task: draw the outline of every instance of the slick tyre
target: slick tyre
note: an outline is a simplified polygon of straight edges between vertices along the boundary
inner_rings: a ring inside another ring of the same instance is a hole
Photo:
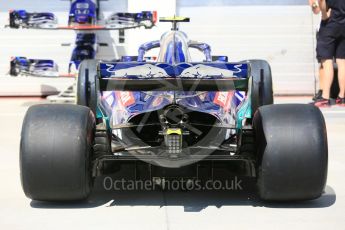
[[[308,200],[315,199],[321,196],[325,186],[327,177],[328,153],[327,135],[324,118],[319,109],[311,105],[307,105],[287,104],[288,105],[271,105],[260,107],[255,114],[253,122],[256,137],[257,157],[257,182],[259,195],[261,199],[271,201],[287,201]]]
[[[97,92],[97,67],[98,61],[96,60],[84,60],[81,64],[79,68],[78,78],[77,81],[77,104],[80,105],[88,107],[92,110],[94,114],[96,114],[97,100],[98,95]]]
[[[251,98],[252,108],[253,114],[260,106],[273,104],[274,101],[273,96],[273,92],[272,75],[271,68],[268,62],[264,60],[247,60],[247,62],[249,62],[251,66],[251,73],[253,78],[252,81],[252,87]]]
[[[20,166],[22,186],[26,196],[34,200],[47,201],[74,201],[86,199],[90,192],[92,184],[90,159],[92,154],[92,147],[94,135],[95,120],[93,115],[89,108],[76,105],[36,105],[29,108],[23,122],[21,137],[20,154]]]

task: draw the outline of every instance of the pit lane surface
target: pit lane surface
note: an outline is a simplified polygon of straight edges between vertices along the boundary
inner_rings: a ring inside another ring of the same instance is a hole
[[[19,145],[21,125],[25,112],[29,105],[46,102],[40,99],[32,98],[17,99],[1,98],[0,103],[0,157],[0,179],[1,183],[0,196],[0,229],[69,229],[73,228],[84,229],[161,229],[179,230],[184,229],[295,229],[344,229],[345,223],[344,213],[345,207],[345,108],[334,107],[322,109],[326,119],[329,142],[329,169],[328,180],[325,194],[318,200],[300,203],[265,203],[258,200],[253,189],[248,187],[244,192],[219,191],[165,192],[161,191],[145,192],[120,192],[103,190],[102,177],[97,180],[95,189],[88,201],[80,203],[71,203],[57,204],[32,201],[26,198],[21,188],[19,173]],[[276,98],[276,103],[287,103],[291,102],[306,103],[310,98],[284,98]]]

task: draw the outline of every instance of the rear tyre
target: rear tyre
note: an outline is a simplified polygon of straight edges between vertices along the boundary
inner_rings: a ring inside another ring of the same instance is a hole
[[[97,90],[97,68],[98,60],[84,60],[80,65],[79,69],[77,85],[77,104],[80,105],[85,106],[90,108],[92,112],[96,115],[98,91]],[[111,134],[108,130],[106,131],[97,131],[95,134],[95,142],[93,147],[94,153],[92,160],[94,160],[97,158],[111,154]]]
[[[273,96],[273,89],[271,68],[268,62],[264,60],[247,60],[247,62],[249,62],[251,66],[251,74],[253,78],[252,84],[251,101],[253,114],[260,106],[273,104],[274,101]]]
[[[88,107],[92,110],[94,114],[96,114],[97,100],[97,96],[98,98],[96,83],[97,85],[97,65],[98,61],[96,60],[85,60],[80,64],[79,69],[77,84],[77,104],[80,105]]]
[[[38,105],[30,107],[26,114],[23,124],[21,136],[20,157],[20,165],[22,186],[26,196],[34,200],[47,201],[69,201],[82,200],[88,197],[90,192],[92,183],[90,158],[92,154],[92,147],[94,136],[95,119],[89,108],[75,105],[51,105]]]
[[[328,153],[327,136],[325,124],[323,116],[319,109],[312,105],[308,105],[286,104],[288,105],[271,105],[260,107],[255,114],[253,122],[256,139],[258,167],[257,177],[258,189],[260,198],[264,200],[279,201],[308,200],[320,197],[325,186],[327,177]]]

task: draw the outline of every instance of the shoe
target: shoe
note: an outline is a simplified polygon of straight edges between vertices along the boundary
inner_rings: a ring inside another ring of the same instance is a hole
[[[319,90],[314,96],[312,99],[314,101],[318,101],[316,100],[322,99],[322,95],[323,91],[321,90]]]
[[[312,104],[317,107],[330,107],[332,105],[332,101],[330,99],[326,99],[322,97],[318,99],[311,103]]]
[[[336,102],[337,105],[341,106],[345,106],[345,98],[343,98],[337,97]]]

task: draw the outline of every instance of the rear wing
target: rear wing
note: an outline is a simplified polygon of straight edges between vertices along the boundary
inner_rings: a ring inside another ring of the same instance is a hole
[[[119,62],[115,63],[101,62],[98,66],[99,86],[101,91],[225,91],[236,90],[245,91],[248,87],[248,79],[250,75],[250,67],[248,63],[184,63],[173,65],[162,63],[157,63],[133,62],[129,63]]]

